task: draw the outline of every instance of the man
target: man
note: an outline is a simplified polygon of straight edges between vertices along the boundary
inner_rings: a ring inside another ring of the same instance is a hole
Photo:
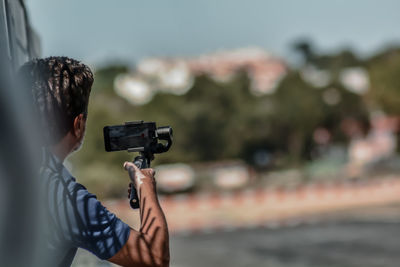
[[[87,66],[75,60],[65,57],[50,57],[45,59],[37,59],[27,63],[21,69],[21,74],[32,91],[33,97],[37,107],[45,143],[41,173],[47,217],[45,216],[49,226],[46,232],[46,246],[44,250],[50,259],[45,265],[54,266],[70,266],[75,255],[77,248],[83,248],[90,251],[98,257],[123,266],[169,266],[169,240],[166,220],[157,198],[154,176],[154,171],[150,169],[139,170],[133,163],[125,162],[124,167],[129,173],[132,183],[136,187],[141,205],[140,210],[141,226],[139,231],[134,230],[110,212],[97,200],[95,195],[88,192],[84,186],[76,182],[74,178],[63,165],[64,159],[83,144],[87,115],[89,95],[93,81],[93,74]]]

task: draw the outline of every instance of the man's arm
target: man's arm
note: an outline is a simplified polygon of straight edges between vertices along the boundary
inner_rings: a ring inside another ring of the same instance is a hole
[[[128,172],[138,192],[140,207],[141,226],[139,231],[131,229],[129,237],[124,246],[112,257],[108,261],[124,266],[158,266],[162,267],[169,266],[169,238],[166,220],[157,198],[154,174],[153,169],[147,169],[141,170],[132,163],[127,162],[123,165]]]

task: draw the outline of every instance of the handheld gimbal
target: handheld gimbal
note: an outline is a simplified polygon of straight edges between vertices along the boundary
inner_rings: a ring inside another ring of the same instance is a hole
[[[126,150],[129,152],[139,152],[139,156],[134,157],[133,163],[139,168],[142,169],[149,168],[151,162],[154,158],[154,154],[164,153],[168,151],[172,144],[173,131],[171,127],[167,126],[157,128],[155,122],[133,121],[135,122],[127,122],[123,125],[107,126],[103,128],[104,139],[105,143],[105,148],[107,152],[114,151]],[[134,209],[139,208],[139,202],[138,195],[134,186],[132,186],[130,196],[130,206]],[[166,141],[165,144],[157,142],[160,140]]]

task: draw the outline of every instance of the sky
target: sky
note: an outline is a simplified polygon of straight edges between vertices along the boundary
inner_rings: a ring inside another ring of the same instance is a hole
[[[167,57],[182,56],[190,57],[205,53],[250,46],[261,47],[279,56],[287,58],[291,56],[290,45],[296,40],[303,38],[310,39],[321,52],[331,52],[346,48],[350,48],[360,55],[368,56],[388,45],[400,42],[400,1],[396,0],[301,0],[173,0],[62,0],[25,0],[32,24],[41,37],[42,45],[42,56],[59,55],[69,56],[93,64],[102,64],[108,61],[122,61],[129,63],[148,57],[159,56]]]

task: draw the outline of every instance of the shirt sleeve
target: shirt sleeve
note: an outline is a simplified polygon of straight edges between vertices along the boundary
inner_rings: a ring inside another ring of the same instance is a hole
[[[59,189],[56,196],[57,202],[54,208],[55,220],[60,230],[59,234],[63,240],[73,246],[85,249],[91,252],[99,258],[104,260],[110,258],[114,255],[121,249],[128,239],[130,231],[130,227],[119,219],[116,215],[110,212],[97,200],[96,196],[88,192],[84,186],[71,180],[68,184],[57,186]],[[60,182],[65,184],[65,181]]]

